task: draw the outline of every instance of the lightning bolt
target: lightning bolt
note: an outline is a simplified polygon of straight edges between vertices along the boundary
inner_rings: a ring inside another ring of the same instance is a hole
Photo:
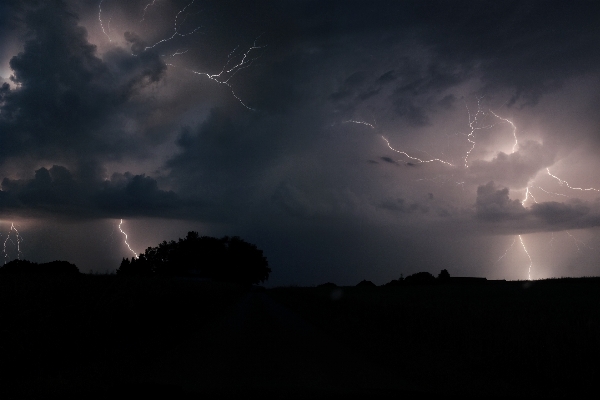
[[[539,203],[538,202],[533,195],[530,190],[530,189],[529,185],[526,189],[525,197],[523,201],[520,203],[524,206],[526,201],[531,197],[534,202],[537,203]]]
[[[257,50],[265,49],[265,45],[257,45],[258,40],[262,34],[256,38],[251,46],[239,57],[234,57],[237,53],[239,45],[230,52],[225,63],[219,73],[211,73],[184,68],[189,72],[206,77],[221,85],[227,86],[234,98],[243,106],[249,110],[255,111],[255,109],[247,105],[236,93],[230,81],[239,71],[248,67],[263,54],[253,56]],[[203,27],[200,25],[188,32],[182,33],[181,28],[189,16],[194,14],[187,13],[181,22],[181,17],[197,0],[192,0],[175,15],[172,34],[150,45],[145,47],[143,51],[147,51],[177,38],[189,36],[199,31]],[[98,19],[103,32],[112,43],[111,38],[104,28],[102,17],[102,4],[105,0],[100,0]],[[155,4],[157,0],[154,0],[144,6],[141,23],[145,20],[146,14],[149,8]],[[172,58],[178,55],[184,54],[188,51],[177,51],[169,56],[164,55],[162,56]],[[176,65],[167,62],[168,66],[176,68]],[[240,61],[235,62],[236,58]],[[135,53],[131,55],[137,56]]]
[[[572,238],[574,243],[576,247],[578,252],[582,251],[581,250],[578,243],[577,239],[568,231],[565,232],[570,236],[568,237],[571,237]]]
[[[469,168],[469,159],[476,147],[476,135],[478,131],[491,128],[494,124],[484,123],[483,119],[487,113],[481,107],[481,98],[479,98],[477,104],[477,111],[473,114],[467,105],[469,132],[466,136],[470,146],[466,152],[463,161],[464,168]],[[533,259],[524,242],[522,235],[517,235],[511,244],[499,258],[493,263],[495,264],[502,260],[514,246],[518,239],[523,250],[529,259],[528,272],[528,280],[532,280],[531,273],[533,266]],[[525,189],[525,196],[521,203],[524,207],[528,201],[538,202],[533,192],[533,188],[538,189],[547,194],[555,196],[571,197],[567,195],[550,191],[542,187],[529,184]],[[519,149],[519,142],[517,132],[517,127],[514,122],[507,118],[502,117],[492,110],[488,110],[490,114],[499,120],[510,125],[514,142],[510,153],[513,154]],[[389,140],[383,136],[382,137],[389,149],[406,157],[410,160],[421,163],[437,161],[450,166],[454,165],[438,158],[424,159],[409,155],[408,153],[393,148]],[[547,175],[555,179],[561,185],[571,190],[575,190],[585,192],[600,192],[600,189],[592,187],[577,187],[572,185],[567,181],[551,173],[549,168],[546,168]],[[568,231],[564,232],[573,240],[578,252],[582,250],[582,245],[590,248],[587,244],[579,240]],[[362,124],[373,128],[375,127],[362,121],[354,120],[348,120],[347,122]],[[556,239],[553,234],[550,244]],[[436,181],[438,177],[428,180]]]
[[[600,192],[600,190],[592,187],[589,188],[573,187],[566,181],[554,175],[550,172],[549,168],[546,168],[547,174],[558,181],[561,186],[565,186],[570,189],[574,190],[583,191],[593,191]]]
[[[342,122],[343,123],[352,123],[357,124],[364,125],[373,129],[375,129],[375,126],[372,124],[364,121],[358,120],[347,120]]]
[[[235,63],[234,58],[235,50],[230,53],[227,61],[222,68],[220,72],[213,74],[205,72],[190,70],[188,70],[194,74],[204,76],[214,81],[219,84],[227,86],[230,90],[233,96],[241,105],[250,110],[254,111],[254,109],[243,102],[241,98],[236,94],[230,82],[231,79],[240,71],[250,66],[254,61],[260,57],[260,54],[256,57],[250,57],[251,53],[266,47],[257,45],[257,41],[263,35],[261,34],[254,40],[252,45],[243,53],[239,62]]]
[[[530,263],[528,269],[528,280],[532,281],[531,277],[532,259],[525,245],[521,235],[518,235],[518,237],[522,246],[523,249],[527,255],[529,259]]]
[[[516,241],[516,237],[511,244],[506,250],[503,255],[498,258],[494,264],[496,264],[497,263],[507,255],[509,251],[514,245]]]
[[[128,235],[124,232],[121,226],[123,223],[123,219],[121,219],[119,224],[118,227],[118,228],[125,238],[124,239],[124,243],[133,254],[134,256],[134,258],[138,258],[138,254],[131,248],[127,240],[128,239]]]
[[[568,231],[565,231],[573,241],[579,253],[581,250],[580,246],[579,244],[593,250],[593,248],[584,242],[578,239]]]
[[[388,139],[382,135],[382,139],[387,143],[388,148],[395,152],[403,155],[411,160],[421,163],[439,162],[445,164],[449,166],[454,167],[452,163],[436,158],[431,159],[427,160],[420,159],[416,157],[411,156],[405,152],[403,151],[398,150],[392,147]]]
[[[98,5],[99,9],[98,18],[102,31],[107,38],[108,38],[109,42],[112,42],[112,40],[109,35],[106,31],[103,24],[102,17],[102,4],[104,0],[101,0]]]
[[[175,18],[174,23],[174,30],[173,34],[169,37],[163,39],[150,46],[148,46],[143,50],[148,50],[153,48],[162,43],[168,42],[176,37],[183,37],[188,36],[198,31],[203,26],[199,26],[187,33],[183,34],[179,32],[178,23],[178,19],[181,14],[185,12],[185,10],[193,4],[196,0],[193,0],[178,12]],[[187,18],[187,14],[182,22],[183,24]],[[145,16],[145,10],[144,13]]]
[[[479,98],[477,104],[477,112],[472,116],[469,108],[467,104],[466,105],[469,121],[470,132],[467,135],[467,141],[471,144],[471,148],[467,150],[466,154],[464,158],[464,164],[465,168],[468,168],[468,159],[473,150],[475,149],[476,143],[474,140],[476,131],[484,129],[488,129],[492,126],[486,126],[478,127],[477,124],[481,116],[485,116],[485,114],[481,108],[480,103],[482,98]]]
[[[513,122],[505,118],[498,116],[494,111],[490,110],[491,115],[492,114],[499,119],[504,121],[510,124],[513,130],[513,136],[515,141],[512,148],[512,153],[516,152],[515,151],[518,146],[518,140],[516,132],[517,132],[517,128]]]
[[[139,21],[142,22],[145,20],[145,16],[148,8],[152,6],[156,3],[157,0],[153,0],[152,2],[147,4],[144,8],[142,17],[143,18]]]
[[[9,241],[15,245],[17,250],[17,259],[20,259],[22,253],[20,249],[20,246],[23,240],[17,229],[14,225],[14,223],[11,223],[11,227],[3,244],[4,264],[8,263],[8,258],[7,245]],[[14,232],[16,243],[11,238]]]
[[[178,50],[177,49],[174,53],[169,56],[168,57],[170,58],[177,57],[175,56],[186,54],[189,50],[182,51]],[[162,55],[162,57],[167,57],[167,56],[166,55]],[[171,65],[173,64],[169,64],[167,65]]]
[[[556,196],[560,196],[569,198],[571,196],[568,196],[564,194],[557,193],[548,191],[545,189],[541,187],[538,186],[535,188],[539,189],[548,194]]]

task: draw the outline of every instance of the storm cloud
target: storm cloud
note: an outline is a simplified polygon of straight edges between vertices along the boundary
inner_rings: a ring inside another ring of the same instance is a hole
[[[422,1],[384,2],[236,0],[195,2],[171,0],[152,3],[146,10],[136,2],[83,2],[53,1],[4,2],[0,7],[0,196],[1,236],[14,221],[37,236],[28,243],[44,244],[45,223],[64,224],[51,235],[68,235],[74,225],[104,227],[126,218],[133,245],[143,248],[195,229],[206,235],[239,235],[263,248],[272,266],[274,284],[354,283],[353,278],[381,283],[412,271],[448,269],[451,274],[521,279],[525,271],[495,262],[506,250],[502,236],[523,235],[525,243],[552,244],[544,254],[561,254],[560,262],[579,265],[573,274],[591,274],[599,216],[597,171],[599,134],[600,32],[595,4],[589,2],[529,1]],[[72,261],[68,240],[53,249],[82,270],[100,269],[94,259],[83,255]],[[548,240],[544,234],[568,235],[590,242],[587,258],[560,240]],[[129,250],[118,246],[107,250],[91,239],[83,248],[95,248],[116,264]],[[43,245],[24,247],[24,256],[43,263],[50,253]],[[533,271],[533,277],[545,277],[562,270],[559,264]]]

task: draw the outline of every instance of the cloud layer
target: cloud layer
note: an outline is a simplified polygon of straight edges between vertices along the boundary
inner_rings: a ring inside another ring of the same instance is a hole
[[[599,167],[595,151],[599,142],[600,32],[594,5],[588,2],[403,1],[399,3],[322,1],[204,1],[201,5],[178,0],[155,2],[145,12],[138,4],[104,0],[101,15],[96,2],[54,1],[7,2],[0,6],[0,124],[0,215],[4,221],[16,219],[88,221],[136,217],[141,225],[164,218],[157,228],[170,232],[165,219],[202,227],[205,234],[241,234],[273,253],[274,274],[306,284],[322,279],[370,278],[370,267],[379,279],[396,278],[403,271],[444,267],[470,274],[495,265],[488,256],[504,250],[491,243],[497,235],[535,234],[597,227],[600,213],[595,191],[575,191],[548,174],[546,169],[577,187],[600,187],[594,172]],[[473,242],[479,240],[481,251],[473,251]],[[157,236],[142,232],[149,242]]]

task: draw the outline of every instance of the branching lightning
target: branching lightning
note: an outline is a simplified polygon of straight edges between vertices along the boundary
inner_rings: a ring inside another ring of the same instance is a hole
[[[593,250],[593,248],[586,243],[581,240],[578,239],[568,231],[565,231],[573,241],[579,253],[581,250],[580,244],[581,245]]]
[[[530,190],[530,189],[529,185],[526,189],[525,197],[523,201],[520,203],[524,206],[527,200],[528,200],[530,196],[535,203],[539,203],[538,202],[533,195]]]
[[[266,46],[256,44],[261,35],[256,38],[251,46],[240,56],[236,57],[239,45],[234,48],[229,54],[226,62],[218,73],[210,73],[187,68],[184,69],[194,74],[204,76],[221,85],[227,86],[233,96],[241,105],[250,110],[255,110],[246,104],[238,95],[232,87],[231,80],[238,72],[252,65],[255,60],[259,58],[261,54],[254,56],[258,50],[265,48]],[[195,15],[186,12],[197,0],[192,0],[186,6],[179,10],[174,19],[172,33],[151,45],[146,46],[142,51],[147,51],[177,38],[189,36],[199,31],[202,27],[201,25],[197,26],[191,30],[186,32],[181,32],[182,26],[190,15]],[[105,0],[100,0],[98,7],[99,9],[98,18],[102,30],[108,39],[112,42],[110,35],[106,32],[102,18],[102,4]],[[140,22],[144,22],[149,8],[155,5],[158,0],[153,0],[145,5]],[[169,55],[162,55],[170,58],[187,53],[188,50],[183,51],[177,50]],[[176,65],[168,63],[166,65],[176,68]],[[185,17],[181,16],[185,13]]]
[[[242,54],[240,61],[234,64],[236,49],[229,54],[227,62],[224,65],[219,73],[213,74],[193,70],[189,70],[194,74],[204,76],[222,85],[226,85],[230,90],[232,94],[241,105],[250,110],[254,110],[253,108],[244,103],[240,97],[235,92],[230,82],[231,79],[241,70],[249,67],[254,61],[261,56],[251,57],[251,53],[262,49],[267,46],[260,46],[256,44],[261,35],[259,35],[253,42],[253,44]]]
[[[516,150],[518,146],[518,142],[517,135],[516,133],[517,129],[514,123],[511,121],[505,118],[499,116],[494,112],[490,110],[491,115],[492,114],[499,119],[504,121],[510,124],[513,130],[513,136],[515,141],[512,148],[512,152],[513,154]]]
[[[120,231],[124,236],[124,242],[128,249],[133,253],[134,257],[134,258],[138,258],[138,254],[131,248],[127,240],[128,239],[128,235],[124,232],[121,226],[123,224],[123,220],[121,219],[119,224],[118,227],[118,228]]]
[[[478,130],[487,129],[492,126],[487,126],[479,127],[476,125],[479,120],[480,116],[485,116],[485,114],[481,108],[480,103],[482,98],[479,98],[477,104],[478,108],[476,113],[472,116],[467,104],[466,106],[468,114],[470,131],[467,135],[467,141],[471,144],[471,148],[467,150],[464,159],[464,164],[465,168],[468,168],[468,159],[473,150],[475,149],[476,143],[474,140],[475,136],[475,132]]]
[[[14,223],[11,223],[11,227],[7,236],[3,243],[4,265],[9,261],[8,258],[9,258],[7,250],[7,245],[9,241],[16,247],[17,253],[17,259],[21,259],[20,258],[22,254],[21,249],[21,244],[23,240],[17,229],[14,225]],[[13,237],[14,235],[14,241]]]
[[[191,31],[186,33],[180,33],[178,29],[178,19],[181,14],[185,12],[185,10],[193,4],[196,0],[193,0],[178,12],[175,18],[174,23],[174,30],[173,34],[169,37],[163,39],[150,46],[146,46],[144,50],[148,50],[153,48],[159,45],[159,44],[167,42],[177,37],[183,37],[191,35],[200,30],[202,26],[198,26]],[[183,21],[181,24],[187,19],[187,14]],[[153,1],[150,5],[155,3]],[[145,17],[145,10],[144,15]]]

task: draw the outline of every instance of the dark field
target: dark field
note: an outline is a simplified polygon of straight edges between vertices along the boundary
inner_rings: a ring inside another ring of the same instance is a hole
[[[3,371],[0,377],[0,398],[58,395],[102,399],[125,394],[157,398],[190,398],[258,394],[264,397],[327,398],[334,396],[419,397],[434,394],[458,394],[531,397],[568,396],[596,388],[600,350],[600,279],[567,279],[530,282],[496,282],[365,288],[281,288],[265,290],[221,283],[85,275],[61,278],[8,276],[0,278],[0,357]]]

